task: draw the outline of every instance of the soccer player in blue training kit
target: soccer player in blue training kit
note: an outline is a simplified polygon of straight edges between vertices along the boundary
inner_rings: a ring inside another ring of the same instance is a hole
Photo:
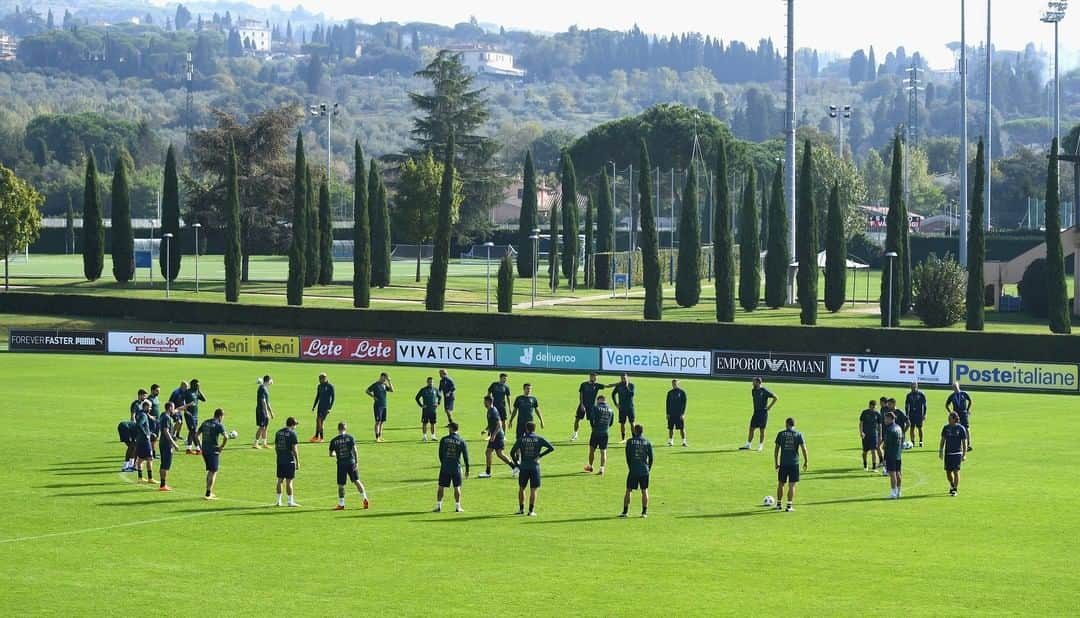
[[[273,382],[271,376],[267,375],[257,381],[258,386],[257,393],[257,402],[255,416],[257,429],[256,430],[254,442],[252,448],[268,448],[267,439],[267,432],[269,423],[274,417],[273,411],[269,401],[269,387]]]
[[[197,431],[200,437],[202,455],[207,473],[205,499],[212,500],[217,498],[213,491],[219,469],[220,453],[225,447],[229,439],[222,423],[224,412],[219,407],[214,413],[213,418],[205,421],[200,425]],[[197,387],[197,381],[192,380],[192,383]],[[221,443],[217,442],[220,437]]]
[[[869,400],[867,409],[862,410],[859,420],[859,430],[862,446],[862,458],[864,470],[876,471],[879,463],[879,449],[882,423],[883,419],[880,412],[876,408],[877,404],[876,400]],[[868,451],[871,455],[870,465],[868,468],[867,457]]]
[[[324,441],[324,424],[326,419],[332,411],[335,401],[336,394],[334,387],[328,380],[326,373],[320,373],[318,377],[318,382],[315,396],[312,407],[312,411],[316,413],[316,423],[315,432],[309,440],[312,443]]]
[[[889,411],[884,414],[884,428],[883,441],[885,468],[889,476],[891,490],[889,499],[897,499],[901,498],[902,480],[902,456],[904,434],[896,420],[893,412]]]
[[[515,399],[508,424],[512,428],[517,417],[516,439],[520,439],[526,432],[526,427],[532,420],[534,413],[539,421],[540,428],[544,428],[544,421],[540,412],[540,408],[536,397],[532,396],[532,385],[526,382],[523,386],[523,395],[520,395]]]
[[[667,393],[666,402],[666,407],[667,423],[669,434],[668,446],[673,446],[673,433],[675,429],[679,430],[681,435],[683,448],[688,446],[685,431],[685,414],[687,403],[687,399],[685,391],[680,387],[678,378],[671,381],[672,389]]]
[[[295,428],[298,424],[296,418],[289,416],[286,421],[286,426],[275,433],[275,446],[277,470],[276,499],[276,506],[280,507],[282,503],[282,487],[284,483],[287,496],[287,506],[292,507],[299,507],[294,498],[294,480],[296,472],[300,466],[298,451],[299,440]]]
[[[201,448],[198,436],[198,429],[199,425],[198,418],[198,408],[199,402],[205,402],[207,398],[202,394],[198,379],[191,379],[189,389],[183,394],[183,406],[184,420],[188,430],[186,450],[187,454],[200,454]]]
[[[592,430],[590,438],[588,462],[583,471],[590,473],[594,471],[593,464],[596,450],[600,450],[600,465],[598,473],[604,476],[607,459],[607,450],[609,438],[609,429],[614,423],[614,413],[607,405],[604,395],[599,395],[595,404],[588,410],[588,419]]]
[[[441,397],[440,393],[433,384],[433,377],[427,377],[425,386],[420,388],[414,397],[416,404],[421,408],[422,440],[425,443],[428,439],[427,429],[430,424],[431,432],[431,440],[435,442],[435,427],[437,420],[437,411]]]
[[[498,381],[490,384],[487,393],[492,399],[493,405],[497,409],[500,420],[501,427],[505,431],[507,425],[508,415],[507,408],[512,393],[507,381],[508,377],[506,373],[500,373]],[[490,433],[485,429],[485,434]]]
[[[569,441],[576,441],[578,437],[580,422],[587,417],[588,411],[595,405],[599,392],[607,387],[597,381],[597,373],[591,372],[587,381],[581,383],[579,387],[579,404],[576,410],[573,431]]]
[[[135,414],[134,420],[137,428],[136,440],[135,465],[139,480],[142,481],[143,477],[142,464],[146,464],[146,482],[153,483],[153,477],[152,466],[154,457],[151,439],[152,431],[151,426],[152,418],[150,414],[152,407],[151,401],[142,398],[141,404]],[[140,394],[145,394],[146,391],[140,390]]]
[[[918,388],[918,382],[912,382],[911,387],[911,391],[906,395],[905,402],[905,409],[909,417],[910,423],[910,440],[914,446],[916,442],[916,429],[918,432],[918,438],[917,443],[919,447],[923,447],[923,425],[925,421],[927,409],[927,401],[925,395]]]
[[[504,454],[505,444],[505,433],[499,411],[493,404],[493,399],[491,395],[486,395],[483,400],[484,406],[487,410],[487,424],[485,433],[488,437],[487,445],[485,454],[486,458],[485,472],[479,475],[478,478],[490,478],[493,453],[511,468],[512,476],[517,477],[518,471],[512,461]]]
[[[528,516],[536,516],[535,505],[538,492],[541,484],[540,459],[553,451],[554,447],[544,438],[535,433],[536,426],[534,422],[530,421],[525,425],[525,433],[518,438],[511,451],[511,458],[517,463],[519,470],[518,482],[519,486],[518,498],[519,508],[516,514],[525,515],[524,504],[524,491],[526,486],[530,487],[529,507]]]
[[[444,411],[446,415],[448,423],[453,422],[452,414],[455,406],[456,390],[455,382],[449,376],[445,369],[440,369],[439,374],[440,378],[438,387],[442,397]]]
[[[971,397],[965,391],[961,390],[960,386],[958,382],[953,382],[953,391],[946,401],[945,407],[947,412],[957,412],[959,423],[965,430],[967,434],[967,440],[966,451],[972,451],[969,418],[973,406]]]
[[[793,505],[797,483],[800,478],[800,449],[802,457],[802,471],[806,471],[808,464],[808,458],[803,435],[794,429],[795,420],[790,417],[785,420],[786,428],[778,433],[775,439],[774,454],[774,462],[778,475],[778,483],[776,495],[776,510],[781,510],[781,505],[785,484],[787,484],[787,512],[793,511]]]
[[[896,399],[890,397],[887,402],[888,408],[894,415],[895,423],[900,427],[902,434],[902,438],[905,438],[910,424],[910,419],[903,409],[897,408],[896,403]],[[900,442],[904,447],[904,439]]]
[[[740,450],[750,450],[755,428],[759,430],[759,442],[758,451],[763,451],[764,435],[768,422],[768,413],[778,400],[774,394],[762,385],[761,377],[755,377],[752,382],[753,386],[752,391],[753,413],[750,421],[747,440]]]
[[[966,460],[967,432],[965,428],[959,424],[959,415],[955,412],[950,412],[947,425],[943,426],[939,448],[939,456],[944,462],[944,468],[950,485],[949,496],[956,496],[958,492],[959,474],[961,463]]]
[[[173,403],[173,411],[175,418],[173,429],[173,435],[176,439],[180,439],[182,433],[183,427],[184,396],[189,387],[187,381],[181,381],[178,387],[171,392],[169,396],[169,401]]]
[[[172,400],[165,403],[165,410],[159,418],[159,455],[160,459],[159,468],[159,491],[171,491],[171,487],[167,483],[166,478],[171,466],[173,452],[179,449],[179,445],[173,437],[173,426],[171,422],[174,406]]]
[[[133,420],[125,420],[118,423],[117,430],[120,441],[126,445],[124,461],[121,472],[130,472],[135,471],[135,465],[136,436],[138,432],[138,428]]]
[[[336,457],[337,463],[337,480],[339,501],[334,510],[345,510],[345,484],[347,478],[354,484],[362,496],[364,509],[369,509],[369,502],[365,487],[359,479],[358,468],[358,456],[355,438],[347,433],[346,423],[339,421],[338,426],[339,435],[333,438],[329,444],[329,453],[331,457]]]
[[[632,436],[625,444],[625,455],[628,468],[628,473],[621,517],[626,519],[631,499],[631,492],[636,489],[640,489],[642,505],[641,518],[647,518],[649,478],[650,472],[654,462],[653,449],[650,441],[643,437],[643,429],[642,425],[634,424],[632,428]]]
[[[464,512],[461,504],[461,487],[462,479],[460,462],[464,460],[465,472],[465,478],[469,476],[470,467],[467,446],[465,442],[457,433],[459,428],[457,423],[451,422],[448,427],[450,433],[441,439],[439,445],[439,452],[440,470],[438,482],[437,499],[433,512],[441,512],[445,489],[454,486],[455,512]]]
[[[632,428],[635,423],[636,418],[634,405],[635,385],[629,381],[628,374],[624,373],[620,377],[620,382],[614,385],[612,395],[612,400],[618,410],[618,415],[620,427],[620,442],[626,443],[626,423],[629,422]]]
[[[376,442],[383,442],[382,435],[382,428],[387,418],[387,393],[395,392],[392,383],[387,373],[383,372],[380,375],[378,380],[366,389],[366,394],[372,397],[373,401],[374,425],[374,434]]]

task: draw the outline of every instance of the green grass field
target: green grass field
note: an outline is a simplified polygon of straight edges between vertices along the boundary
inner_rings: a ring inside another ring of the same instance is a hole
[[[543,461],[544,479],[536,519],[514,516],[517,486],[504,468],[492,479],[464,482],[464,513],[435,513],[436,445],[420,443],[419,415],[410,398],[434,368],[388,368],[399,391],[391,396],[386,444],[371,443],[370,405],[362,393],[380,367],[192,359],[1,354],[3,400],[0,418],[7,430],[0,477],[9,497],[0,525],[0,609],[4,615],[130,615],[153,610],[176,615],[357,615],[668,615],[742,614],[851,615],[1075,614],[1079,577],[1069,539],[1077,505],[1068,472],[1058,476],[1056,464],[1069,462],[1080,426],[1073,397],[974,392],[973,451],[963,468],[960,497],[949,498],[934,438],[943,421],[943,390],[930,391],[929,445],[904,454],[905,496],[888,502],[888,479],[861,470],[856,420],[867,398],[903,394],[905,388],[770,384],[781,400],[771,415],[770,439],[791,414],[807,438],[809,461],[793,513],[776,513],[758,505],[776,487],[770,452],[739,452],[748,421],[749,383],[687,380],[689,448],[666,447],[661,425],[666,378],[637,378],[639,418],[657,449],[649,519],[618,520],[625,474],[622,449],[613,445],[608,476],[582,474],[588,443],[567,443],[580,375],[512,373],[511,386],[533,381],[556,451]],[[137,389],[158,381],[166,392],[190,377],[199,377],[208,399],[201,416],[221,405],[227,425],[241,434],[223,453],[217,503],[204,502],[202,459],[177,454],[169,481],[176,491],[162,494],[119,471],[123,452],[115,431]],[[347,510],[335,513],[334,465],[324,445],[302,444],[297,490],[302,509],[273,508],[274,454],[250,449],[256,376],[272,373],[273,431],[291,414],[299,415],[302,440],[313,430],[310,409],[316,374],[327,370],[340,396],[331,421],[346,420],[359,440],[360,469],[373,505],[364,512],[353,489]],[[496,372],[457,370],[459,420],[472,450],[473,475],[483,470],[480,396]]]

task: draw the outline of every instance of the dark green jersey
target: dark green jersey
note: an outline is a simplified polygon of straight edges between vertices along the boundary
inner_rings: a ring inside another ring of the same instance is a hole
[[[206,400],[199,389],[189,389],[184,394],[183,401],[186,407],[185,411],[194,416],[198,416],[198,405],[200,401],[205,402]]]
[[[612,399],[620,411],[627,412],[634,411],[634,402],[635,388],[634,384],[629,382],[624,384],[621,382],[614,387]]]
[[[630,474],[638,476],[648,475],[653,464],[653,451],[651,443],[642,436],[635,436],[626,441],[625,447],[625,455]]]
[[[884,432],[883,441],[885,458],[891,461],[900,461],[903,448],[903,432],[898,424],[894,422],[884,428]]]
[[[467,471],[469,464],[468,452],[466,443],[457,433],[452,433],[445,436],[440,440],[439,447],[439,460],[443,470],[455,470],[459,468],[461,460],[463,460]]]
[[[554,447],[544,438],[534,433],[529,433],[521,436],[514,445],[511,452],[511,457],[518,461],[521,470],[534,470],[539,469],[539,461],[541,457],[554,450]]]
[[[680,388],[673,388],[667,393],[666,404],[667,416],[680,416],[685,414],[687,399],[685,391]]]
[[[883,420],[881,415],[876,409],[865,409],[861,414],[859,419],[862,431],[865,436],[876,438],[879,432],[879,428]]]
[[[944,450],[945,454],[954,455],[960,455],[964,454],[963,443],[967,438],[967,430],[961,425],[958,424],[954,425],[944,425],[941,435],[944,440]]]
[[[516,398],[514,402],[514,409],[517,413],[517,421],[520,427],[524,427],[525,423],[532,421],[535,412],[538,407],[538,400],[532,396],[521,395]]]
[[[383,408],[387,407],[387,398],[388,388],[385,383],[377,381],[367,388],[367,392],[373,396],[375,405]]]
[[[354,437],[347,433],[340,434],[332,439],[329,444],[329,451],[332,455],[336,455],[336,458],[339,465],[344,464],[355,465],[357,461],[354,455],[354,451],[356,443]]]
[[[493,382],[488,389],[488,394],[492,397],[494,406],[501,408],[505,408],[511,396],[511,391],[509,386],[500,382]]]
[[[604,389],[604,385],[597,382],[584,381],[579,387],[580,401],[587,409],[594,405],[595,405],[596,398],[600,391]]]
[[[172,435],[173,420],[170,415],[162,413],[164,414],[158,416],[158,434],[160,443],[162,444],[162,448],[169,448],[169,439]]]
[[[150,424],[151,419],[148,413],[142,409],[141,409],[136,412],[134,419],[140,433],[140,437],[145,438],[150,438],[152,432]]]
[[[327,412],[333,408],[335,397],[335,390],[333,385],[329,382],[323,383],[320,382],[317,386],[317,391],[314,399],[312,408],[316,409],[320,412]]]
[[[225,435],[226,431],[224,427],[218,420],[211,418],[201,423],[198,432],[203,451],[214,452],[219,446],[219,438]]]
[[[487,425],[486,430],[488,434],[495,434],[501,432],[501,417],[497,408],[493,406],[487,410]]]
[[[799,447],[804,445],[804,439],[801,433],[792,429],[785,429],[778,433],[775,440],[775,444],[780,447],[780,466],[798,466],[800,462]]]
[[[909,424],[909,418],[902,409],[896,408],[892,410],[895,418],[895,422],[901,426],[901,428],[907,427]]]
[[[151,395],[147,398],[151,403],[151,413],[155,418],[159,417],[161,413],[160,401],[158,395]]]
[[[297,434],[292,428],[284,427],[276,432],[274,438],[274,443],[278,464],[288,464],[294,462],[293,449],[299,442]]]
[[[428,409],[436,409],[441,399],[441,395],[435,386],[423,386],[417,393],[415,397],[416,404],[423,408]]]
[[[257,391],[257,395],[256,412],[265,412],[269,407],[269,390],[265,384],[259,384]]]
[[[754,412],[766,412],[768,408],[768,400],[775,396],[767,389],[763,387],[757,387],[752,389],[752,396]]]
[[[607,434],[614,421],[614,415],[610,408],[605,404],[597,404],[588,409],[587,416],[594,434]]]

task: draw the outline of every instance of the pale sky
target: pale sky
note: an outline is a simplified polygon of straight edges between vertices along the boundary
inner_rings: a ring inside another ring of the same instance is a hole
[[[574,0],[547,0],[539,3],[502,0],[419,0],[397,3],[353,3],[336,0],[302,0],[304,8],[340,19],[354,18],[366,23],[381,21],[422,21],[451,25],[475,15],[480,22],[497,23],[508,28],[559,32],[574,24],[582,28],[602,28],[624,30],[636,23],[646,32],[662,34],[695,30],[727,40],[736,39],[753,43],[763,37],[771,37],[782,51],[786,19],[784,0],[712,0],[615,3]],[[920,49],[935,69],[952,67],[952,56],[944,44],[960,39],[960,0],[796,0],[796,46],[836,52],[846,56],[856,49],[874,45],[880,63],[887,52],[903,44],[909,53]],[[1046,0],[995,0],[993,42],[998,49],[1021,49],[1029,40],[1041,48],[1052,49],[1052,26],[1039,22]],[[1080,39],[1080,2],[1075,2],[1060,27],[1063,67],[1078,64],[1073,42]],[[972,46],[985,39],[987,0],[967,0],[967,39]],[[291,6],[290,0],[253,0],[253,4]]]

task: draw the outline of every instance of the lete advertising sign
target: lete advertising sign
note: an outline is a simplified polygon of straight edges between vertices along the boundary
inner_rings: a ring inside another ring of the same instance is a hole
[[[1080,381],[1077,365],[1067,364],[1002,362],[971,360],[953,360],[953,368],[955,380],[966,386],[994,387],[1027,390],[1041,390],[1067,392],[1077,392]]]
[[[301,337],[301,359],[316,361],[345,362],[380,363],[386,364],[395,362],[395,341],[388,339],[361,338],[312,337]]]
[[[116,353],[166,355],[203,355],[205,351],[204,334],[180,334],[136,332],[117,332],[109,331],[108,336],[108,352]]]
[[[458,342],[406,341],[399,340],[396,347],[397,353],[397,361],[401,363],[447,365],[495,366],[495,347],[492,343]]]
[[[930,384],[948,384],[950,380],[950,361],[945,359],[936,359],[842,355],[830,355],[829,379],[838,381],[907,383],[914,381]]]
[[[205,345],[207,355],[214,356],[271,358],[297,358],[299,354],[299,338],[283,336],[256,336],[207,334]]]
[[[9,333],[9,350],[14,351],[88,352],[96,352],[101,353],[106,351],[107,336],[105,332],[53,330],[26,330],[12,329]]]
[[[713,376],[779,378],[791,379],[824,380],[828,378],[828,356],[824,355],[730,351],[713,351]]]
[[[711,371],[712,352],[706,351],[669,350],[625,348],[602,348],[602,370],[607,371],[638,373],[651,373],[697,375],[708,375]]]
[[[600,352],[598,348],[536,344],[496,344],[496,361],[498,366],[503,367],[567,370],[597,370],[600,364]]]

